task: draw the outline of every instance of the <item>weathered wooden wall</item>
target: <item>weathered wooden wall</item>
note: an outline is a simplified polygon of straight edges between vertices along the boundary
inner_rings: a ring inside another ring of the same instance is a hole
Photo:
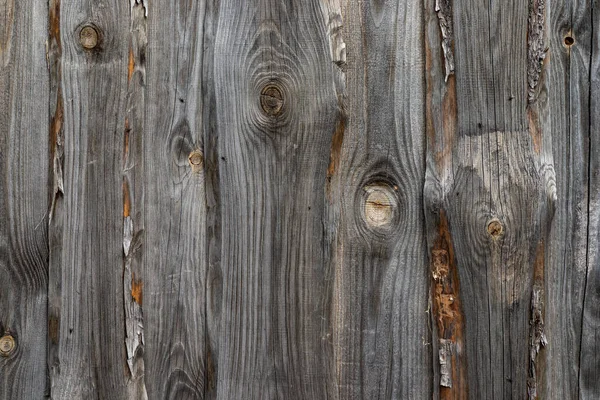
[[[593,0],[490,0],[176,0],[0,0],[0,399],[504,399],[596,399],[600,397],[600,14]]]

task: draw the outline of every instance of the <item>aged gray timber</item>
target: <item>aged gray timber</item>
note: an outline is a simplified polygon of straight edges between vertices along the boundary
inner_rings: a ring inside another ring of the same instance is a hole
[[[562,2],[549,6],[548,11],[548,52],[550,59],[547,65],[545,77],[548,101],[548,113],[544,123],[544,136],[551,137],[558,201],[546,252],[546,296],[545,329],[548,342],[543,355],[546,376],[540,387],[539,398],[575,399],[580,398],[587,399],[594,398],[593,393],[580,394],[580,358],[585,350],[580,344],[582,332],[582,314],[587,264],[588,226],[588,176],[590,128],[589,91],[591,43],[591,3],[586,1]]]
[[[47,71],[44,46],[47,33],[48,6],[46,2],[7,0],[0,5],[0,399],[38,399],[44,396],[46,385],[46,365],[47,305],[48,244],[47,237],[48,185],[48,106],[49,78]]]
[[[334,356],[337,379],[337,395],[342,399],[361,399],[396,398],[427,399],[432,397],[432,352],[428,312],[428,274],[426,269],[425,234],[422,212],[422,184],[425,174],[425,114],[424,48],[415,43],[414,33],[423,31],[423,9],[420,1],[385,2],[371,1],[359,6],[354,2],[343,2],[344,39],[347,50],[346,64],[341,67],[345,70],[346,88],[343,103],[345,120],[341,127],[343,139],[334,140],[331,151],[332,163],[339,156],[339,162],[331,166],[332,179],[330,202],[340,210],[334,210],[337,226],[328,226],[335,236],[333,266],[333,305],[332,309]]]
[[[587,32],[593,34],[590,41],[591,45],[587,53],[591,55],[589,69],[590,84],[589,109],[589,173],[588,177],[589,181],[589,201],[588,206],[587,269],[585,279],[585,289],[581,330],[580,371],[579,376],[580,394],[581,398],[597,398],[600,394],[600,250],[600,89],[600,13],[596,8],[591,13],[593,29]]]
[[[147,114],[145,130],[131,131],[134,139],[143,141],[141,156],[135,163],[139,178],[143,179],[143,194],[131,205],[144,207],[139,227],[143,267],[140,284],[143,288],[143,318],[145,344],[144,355],[145,372],[144,377],[150,399],[192,399],[203,398],[208,384],[207,365],[210,361],[207,339],[206,316],[206,278],[207,270],[205,177],[203,155],[206,100],[203,94],[205,63],[210,61],[205,52],[204,32],[211,25],[206,23],[207,5],[204,1],[192,2],[156,2],[148,12],[147,24],[148,40],[146,74],[147,94],[145,98]]]
[[[220,3],[218,28],[215,37],[214,78],[221,224],[220,303],[216,386],[218,398],[295,399],[320,399],[335,396],[335,377],[332,362],[331,322],[329,316],[331,300],[330,256],[324,224],[326,199],[325,188],[331,142],[341,113],[335,83],[338,66],[332,56],[337,54],[330,30],[336,1],[326,2],[332,9],[314,2],[247,1],[242,8],[235,0],[224,1]]]
[[[55,133],[62,146],[60,160],[54,161],[62,167],[54,167],[54,181],[61,183],[53,192],[50,226],[51,245],[50,262],[49,317],[51,321],[50,363],[51,397],[57,399],[111,398],[126,398],[127,364],[125,341],[123,294],[123,181],[122,170],[124,121],[127,89],[127,74],[129,18],[129,5],[121,1],[54,1],[49,4],[52,8],[51,39],[58,32],[60,36],[61,64],[57,78],[60,92],[54,120],[62,119]],[[82,38],[82,30],[87,27],[88,34]]]
[[[491,0],[47,0],[0,0],[0,399],[491,399],[600,399],[600,13],[594,0]]]
[[[556,201],[556,190],[550,142],[542,128],[547,115],[544,73],[546,53],[546,12],[544,1],[516,1],[510,8],[499,2],[457,1],[448,9],[453,13],[454,73],[444,83],[445,72],[440,61],[440,40],[428,26],[426,43],[431,56],[427,70],[428,93],[427,106],[428,129],[427,174],[425,185],[425,216],[427,221],[432,281],[432,298],[440,365],[438,380],[441,398],[503,399],[510,398],[536,398],[538,383],[544,374],[537,356],[546,343],[544,327],[545,250]]]

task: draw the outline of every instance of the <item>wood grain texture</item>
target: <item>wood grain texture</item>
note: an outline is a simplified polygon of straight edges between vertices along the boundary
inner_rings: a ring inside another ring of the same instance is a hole
[[[589,201],[588,206],[587,269],[585,279],[585,293],[583,297],[583,315],[581,329],[580,368],[579,374],[580,398],[587,399],[597,398],[600,394],[600,374],[599,370],[600,362],[600,139],[598,135],[600,124],[600,14],[594,3],[592,10],[587,9],[587,15],[591,15],[591,23],[593,28],[585,31],[590,34],[589,47],[585,46],[582,54],[590,54],[589,77],[590,81],[589,94],[589,166],[588,185]],[[587,17],[582,17],[587,23]]]
[[[582,332],[582,315],[588,240],[588,175],[590,130],[589,95],[591,24],[590,2],[577,1],[573,2],[561,1],[552,4],[549,8],[549,59],[545,77],[547,84],[548,110],[544,125],[544,136],[551,136],[558,201],[546,252],[546,334],[548,342],[543,359],[546,375],[539,394],[540,398],[594,398],[587,396],[580,397],[579,383],[580,369],[580,340]],[[574,44],[568,46],[568,38],[574,38]]]
[[[0,0],[0,399],[531,399],[600,399],[600,79],[600,12],[590,0],[517,0],[512,2],[465,0],[180,0],[174,1],[130,0]]]
[[[50,361],[51,397],[57,399],[94,398],[127,398],[126,385],[128,371],[125,342],[123,295],[123,194],[122,183],[123,133],[127,88],[127,73],[129,17],[129,4],[115,1],[60,2],[56,0],[51,2],[52,16],[51,38],[59,34],[61,54],[58,97],[55,114],[55,128],[62,145],[61,168],[54,168],[55,182],[63,182],[55,192],[50,227],[51,239],[49,305],[51,326]],[[93,27],[97,35],[95,47],[87,49],[80,44],[80,33],[84,26]],[[57,117],[56,112],[62,113],[62,118]]]
[[[453,360],[451,384],[446,384],[442,365],[436,378],[441,398],[535,398],[543,370],[537,356],[546,341],[544,334],[545,274],[544,254],[547,233],[553,214],[556,192],[549,137],[544,136],[543,122],[547,112],[545,79],[546,8],[543,2],[520,1],[508,7],[505,3],[453,2],[453,20],[455,73],[444,84],[440,41],[429,24],[426,44],[431,55],[427,72],[428,92],[428,157],[425,190],[425,207],[433,277],[437,281],[436,252],[445,251],[458,272],[460,309],[451,308],[456,293],[443,285],[432,296],[447,307],[441,307],[434,317],[441,321],[436,332],[444,351],[447,346],[446,340],[451,340]],[[449,326],[455,325],[464,322],[464,338],[457,335],[445,336]],[[446,223],[452,245],[450,249],[438,248],[437,244],[445,234]],[[429,2],[428,14],[435,12],[435,6]],[[467,374],[460,373],[466,367]]]
[[[49,83],[46,67],[44,43],[46,38],[48,5],[44,2],[7,0],[0,7],[0,341],[13,339],[14,347],[6,353],[0,354],[0,399],[34,399],[43,398],[46,386],[46,346],[47,324],[46,314],[48,261],[47,222],[48,200],[48,111],[47,102]]]
[[[212,61],[204,55],[204,33],[209,26],[207,22],[210,6],[205,1],[191,2],[155,2],[149,7],[147,23],[148,41],[146,73],[146,124],[143,132],[132,132],[143,142],[141,160],[135,166],[143,182],[143,213],[142,247],[143,251],[143,296],[145,380],[149,399],[206,399],[208,372],[206,367],[208,360],[206,317],[207,234],[204,159],[205,102],[204,89],[207,67]]]
[[[332,397],[334,378],[329,364],[332,347],[329,310],[330,301],[329,252],[323,225],[326,201],[325,190],[331,143],[340,111],[334,81],[337,66],[332,60],[328,16],[317,1],[248,1],[241,8],[236,1],[222,1],[219,10],[219,23],[215,40],[214,76],[218,138],[220,211],[221,215],[221,255],[222,293],[218,337],[217,398],[314,399]],[[268,86],[275,87],[269,96],[262,91]]]
[[[425,84],[424,80],[425,54],[418,36],[423,30],[423,9],[420,1],[395,2],[367,1],[363,3],[342,2],[343,32],[347,50],[347,62],[344,66],[346,85],[343,101],[346,120],[343,143],[337,151],[341,153],[339,165],[332,179],[329,210],[331,235],[335,237],[333,265],[333,337],[337,395],[341,399],[384,399],[399,398],[424,399],[432,397],[432,351],[428,317],[428,279],[422,201],[422,188],[425,171]]]

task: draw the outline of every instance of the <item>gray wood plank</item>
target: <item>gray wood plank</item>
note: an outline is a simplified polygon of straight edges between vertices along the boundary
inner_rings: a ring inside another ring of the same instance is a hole
[[[147,24],[148,40],[146,78],[146,123],[143,132],[131,131],[142,143],[142,162],[136,163],[137,175],[143,179],[142,197],[138,196],[138,206],[143,206],[143,230],[141,242],[143,257],[143,298],[145,379],[149,399],[206,399],[208,372],[206,313],[207,236],[204,156],[205,102],[204,89],[206,64],[211,64],[211,59],[204,54],[206,43],[204,33],[209,25],[208,1],[189,2],[156,2],[149,5]]]
[[[544,74],[547,28],[545,3],[521,1],[509,5],[505,3],[456,2],[450,6],[440,7],[439,3],[428,2],[428,13],[436,12],[440,24],[452,17],[453,26],[450,32],[455,64],[454,74],[445,82],[442,46],[432,27],[428,25],[426,42],[431,55],[427,76],[428,92],[428,156],[425,194],[432,281],[433,313],[439,357],[436,379],[441,398],[501,399],[506,398],[535,398],[542,373],[538,356],[544,345],[545,257],[548,230],[553,214],[556,192],[550,140],[542,135],[544,119],[547,115]]]
[[[588,201],[589,115],[589,80],[591,3],[583,1],[561,1],[553,3],[549,9],[549,62],[546,69],[545,79],[547,83],[548,113],[543,122],[543,137],[551,137],[558,199],[546,254],[546,320],[545,329],[548,342],[543,357],[544,379],[540,384],[539,398],[579,398],[579,366],[583,300],[587,257]],[[569,38],[575,41],[570,45]]]
[[[48,105],[49,80],[45,57],[45,44],[48,26],[47,20],[48,6],[46,2],[7,0],[0,7],[0,375],[0,399],[43,399],[46,387],[47,283],[48,265],[47,222],[48,200]]]
[[[216,126],[218,131],[219,191],[221,223],[220,296],[221,311],[219,315],[217,397],[225,399],[293,399],[333,397],[333,369],[327,365],[331,352],[329,256],[323,225],[326,201],[325,190],[331,143],[340,111],[334,81],[338,68],[333,61],[328,9],[333,2],[301,1],[247,1],[242,8],[237,1],[221,1],[214,57],[214,89],[216,100]]]
[[[342,399],[386,399],[399,398],[426,399],[432,397],[432,352],[428,313],[428,276],[422,203],[422,190],[425,172],[425,53],[419,37],[424,28],[422,3],[418,1],[394,2],[368,1],[364,2],[344,1],[342,5],[343,33],[347,49],[347,63],[341,66],[345,73],[346,87],[343,105],[346,120],[342,126],[343,140],[334,141],[331,150],[332,172],[330,217],[334,226],[328,226],[335,238],[333,256],[333,291],[332,320],[337,395]]]
[[[126,356],[123,281],[124,268],[123,191],[124,124],[127,89],[128,36],[130,19],[129,4],[115,1],[54,1],[50,2],[52,10],[51,40],[57,40],[61,55],[57,85],[54,126],[59,152],[55,150],[54,197],[50,225],[50,285],[49,292],[51,397],[58,399],[91,398],[127,398],[128,365]]]
[[[600,397],[600,250],[600,138],[598,134],[600,127],[600,34],[597,30],[600,26],[600,15],[594,5],[591,15],[591,25],[585,24],[590,46],[585,55],[590,55],[589,119],[589,133],[590,137],[589,146],[589,201],[587,210],[589,219],[587,249],[587,266],[583,307],[583,316],[581,328],[580,368],[579,382],[581,399],[594,399]],[[584,22],[590,21],[585,17]],[[583,112],[581,117],[587,116]]]

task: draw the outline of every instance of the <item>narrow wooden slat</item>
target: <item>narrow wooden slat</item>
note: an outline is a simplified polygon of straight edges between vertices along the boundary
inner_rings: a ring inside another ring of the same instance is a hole
[[[590,67],[589,120],[589,132],[590,136],[589,147],[589,173],[588,178],[589,202],[587,210],[589,219],[587,249],[587,267],[581,331],[580,370],[579,378],[580,390],[579,395],[581,399],[594,399],[600,397],[600,374],[599,370],[600,362],[600,138],[598,134],[600,127],[600,16],[595,4],[591,14],[591,26],[585,25],[591,45],[588,52],[591,63]],[[587,115],[582,113],[582,117]]]
[[[556,172],[557,204],[547,249],[546,302],[546,318],[545,329],[548,342],[543,357],[545,378],[539,393],[540,398],[579,398],[579,366],[583,300],[587,257],[588,197],[589,117],[589,92],[590,30],[591,26],[590,1],[560,1],[552,3],[549,9],[549,61],[546,72],[548,111],[545,121],[544,136],[551,136],[554,164]],[[569,38],[574,40],[570,45]]]
[[[432,397],[432,349],[430,339],[428,308],[428,277],[422,202],[422,188],[425,171],[425,87],[424,83],[425,53],[419,36],[424,29],[422,3],[417,1],[399,2],[366,1],[362,3],[347,0],[342,7],[344,40],[348,49],[347,64],[343,66],[346,79],[346,95],[343,101],[346,117],[342,143],[332,146],[332,160],[339,151],[339,164],[333,174],[330,195],[335,237],[334,260],[333,337],[337,395],[342,399],[380,399],[399,398],[426,399]]]
[[[325,190],[331,143],[340,113],[334,79],[338,68],[333,61],[329,25],[328,4],[315,1],[247,1],[241,8],[237,1],[221,1],[218,28],[215,39],[214,76],[218,138],[219,185],[221,224],[221,308],[218,335],[218,359],[217,396],[224,399],[320,399],[332,396],[333,376],[327,362],[331,349],[328,279],[329,254],[324,232]]]
[[[143,197],[138,197],[138,202],[143,198],[143,226],[139,226],[143,256],[143,299],[145,380],[149,399],[203,399],[207,390],[208,373],[207,369],[206,310],[207,238],[204,147],[204,131],[206,122],[204,89],[207,65],[211,64],[210,58],[206,57],[204,33],[210,23],[207,1],[172,2],[155,2],[149,5],[147,23],[148,41],[146,75],[146,124],[143,132],[133,132],[143,143],[140,163],[136,161],[137,176],[143,179]]]
[[[126,386],[128,378],[123,300],[123,171],[124,123],[127,89],[128,36],[130,17],[129,4],[119,1],[64,1],[52,0],[51,5],[51,39],[60,40],[61,57],[54,123],[57,145],[54,151],[54,195],[50,225],[51,238],[49,312],[51,330],[50,353],[51,397],[57,399],[102,398],[127,398]]]
[[[46,386],[47,282],[48,264],[47,231],[48,192],[48,106],[49,78],[47,74],[44,45],[47,35],[47,2],[7,0],[0,7],[0,399],[36,399],[43,398]]]

